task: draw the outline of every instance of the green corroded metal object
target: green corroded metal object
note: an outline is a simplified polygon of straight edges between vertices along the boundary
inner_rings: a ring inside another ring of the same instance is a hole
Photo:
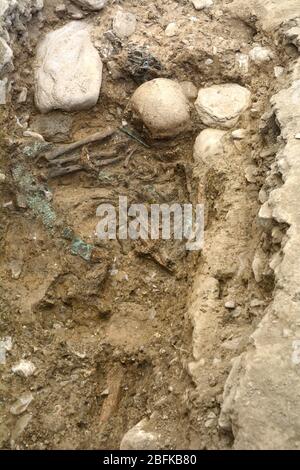
[[[26,146],[23,150],[23,154],[27,157],[31,158],[35,158],[37,156],[42,152],[44,152],[51,149],[53,146],[52,144],[45,142],[36,141],[31,144]]]
[[[23,165],[19,164],[12,171],[14,180],[16,183],[21,193],[24,195],[27,206],[31,209],[35,216],[41,219],[45,227],[49,229],[53,229],[56,219],[56,215],[49,201],[46,196],[47,190],[44,186],[38,183],[33,176]]]
[[[73,255],[77,255],[84,259],[84,260],[89,261],[91,258],[93,247],[93,245],[85,243],[81,238],[77,237],[75,237],[72,242],[71,248],[71,252]]]
[[[73,240],[74,236],[74,230],[69,227],[65,227],[62,232],[62,237],[67,240]]]

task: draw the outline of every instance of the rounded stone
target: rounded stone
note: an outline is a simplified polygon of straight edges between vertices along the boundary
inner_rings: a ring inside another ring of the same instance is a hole
[[[254,47],[253,48],[249,53],[249,56],[252,61],[258,65],[259,65],[265,62],[269,62],[273,58],[273,54],[272,51],[267,48],[266,48],[259,45]]]
[[[120,450],[151,450],[160,448],[159,441],[160,436],[149,430],[146,428],[149,426],[149,422],[147,418],[145,418],[135,426],[128,431],[124,436],[121,442]]]
[[[198,136],[195,142],[194,149],[194,160],[196,164],[201,163],[210,163],[213,158],[222,155],[224,150],[224,146],[222,140],[226,133],[226,131],[214,129],[204,129]]]
[[[195,105],[202,122],[208,126],[214,126],[227,129],[233,127],[237,124],[241,114],[247,109],[248,109],[251,103],[251,94],[249,90],[237,84],[222,84],[200,89]]]
[[[190,112],[188,100],[184,94],[180,85],[176,82],[169,79],[159,78],[145,83],[136,90],[131,101],[133,111],[141,120],[153,138],[164,138],[176,136],[187,129],[190,123]]]
[[[196,87],[192,82],[188,81],[182,81],[184,82],[180,82],[180,85],[184,94],[187,98],[188,100],[192,101],[196,100],[196,99],[198,95],[198,91]]]
[[[119,10],[116,14],[113,20],[113,30],[116,35],[119,39],[125,39],[131,36],[135,32],[136,28],[136,23],[137,23],[135,15],[129,12],[121,10]]]

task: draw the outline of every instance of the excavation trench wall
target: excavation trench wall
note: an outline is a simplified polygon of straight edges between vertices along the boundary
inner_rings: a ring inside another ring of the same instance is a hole
[[[282,240],[280,250],[270,262],[275,274],[275,283],[274,298],[252,338],[247,351],[235,360],[225,388],[220,424],[225,429],[233,429],[235,449],[299,449],[299,315],[300,311],[299,298],[299,166],[300,142],[297,138],[300,124],[299,111],[300,99],[299,60],[295,54],[295,60],[291,61],[289,78],[282,90],[271,98],[272,111],[280,128],[280,150],[277,154],[272,170],[281,175],[283,185],[270,191],[268,201],[262,206],[259,215],[263,223],[267,223],[271,231],[278,224],[287,224],[288,228]],[[238,2],[232,8],[241,8],[240,13],[246,21],[250,20],[250,14],[255,15],[258,24],[280,44],[292,43],[299,48],[299,25],[300,5],[298,1],[272,2],[253,2],[243,16],[243,5]]]

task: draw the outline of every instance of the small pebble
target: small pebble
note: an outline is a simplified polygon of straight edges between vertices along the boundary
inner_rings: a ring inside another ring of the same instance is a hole
[[[22,360],[17,364],[15,364],[12,368],[12,372],[16,374],[20,375],[24,377],[28,377],[35,373],[36,368],[35,365],[31,362],[26,360]]]
[[[214,412],[210,412],[207,417],[208,418],[205,423],[206,424],[204,424],[206,428],[209,428],[215,425],[216,421],[216,416]]]
[[[278,78],[282,76],[284,72],[284,68],[279,66],[275,66],[274,69],[274,74],[275,78]]]
[[[237,318],[241,315],[242,311],[243,310],[239,307],[238,307],[233,311],[232,316],[233,318]]]
[[[265,305],[264,301],[257,299],[255,299],[251,301],[250,306],[252,308],[260,307]]]
[[[0,365],[2,365],[6,363],[6,352],[11,350],[13,345],[11,337],[6,337],[1,340],[0,341]]]
[[[0,183],[4,183],[5,182],[6,178],[5,174],[0,172]]]
[[[184,82],[180,82],[180,87],[181,85],[182,90],[185,95],[189,100],[193,101],[197,98],[198,94],[198,91],[196,87],[192,82],[188,81],[182,81]]]
[[[251,183],[255,183],[257,179],[258,174],[258,170],[256,166],[254,165],[250,165],[245,168],[245,177],[247,181],[247,182]]]
[[[259,193],[259,194],[258,198],[261,204],[263,204],[268,200],[268,196],[265,190],[262,188]]]
[[[192,2],[196,10],[200,10],[211,7],[213,4],[213,0],[192,0]]]
[[[227,301],[225,304],[225,308],[231,310],[235,309],[236,307],[236,303],[233,301]]]
[[[22,262],[18,260],[12,260],[9,264],[10,270],[11,268],[11,273],[12,279],[18,280],[19,279],[22,272]]]
[[[27,100],[28,91],[26,87],[23,87],[21,91],[18,96],[17,101],[20,104],[22,104],[26,102]]]
[[[246,136],[246,130],[244,129],[238,129],[233,131],[232,132],[232,136],[234,140],[241,140],[245,138]]]
[[[174,22],[173,22],[169,24],[168,25],[165,30],[165,33],[167,37],[172,37],[178,34],[178,27],[176,23]]]
[[[273,55],[272,51],[266,48],[259,45],[257,45],[249,52],[249,56],[252,61],[256,64],[259,65],[265,62],[266,62],[270,61],[273,57]]]

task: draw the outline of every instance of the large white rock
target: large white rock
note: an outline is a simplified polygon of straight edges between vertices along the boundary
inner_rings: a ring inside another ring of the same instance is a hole
[[[108,0],[71,0],[75,3],[89,10],[94,11],[102,10]]]
[[[67,111],[73,111],[90,108],[96,104],[98,100],[102,81],[102,62],[97,51],[92,44],[90,37],[89,28],[86,23],[74,21],[55,31],[48,33],[43,41],[38,48],[37,55],[37,64],[35,82],[35,98],[36,104],[40,111],[44,113],[54,109],[61,109]]]
[[[158,78],[145,83],[137,89],[132,98],[132,109],[141,120],[150,133],[155,138],[162,138],[175,136],[188,128],[190,121],[190,112],[188,100],[184,94],[180,85],[176,82],[168,79]]]
[[[209,126],[213,126],[220,127],[225,129],[234,127],[237,123],[241,114],[250,106],[251,100],[251,94],[249,90],[237,84],[222,84],[200,89],[195,105],[199,115],[203,123]]]

